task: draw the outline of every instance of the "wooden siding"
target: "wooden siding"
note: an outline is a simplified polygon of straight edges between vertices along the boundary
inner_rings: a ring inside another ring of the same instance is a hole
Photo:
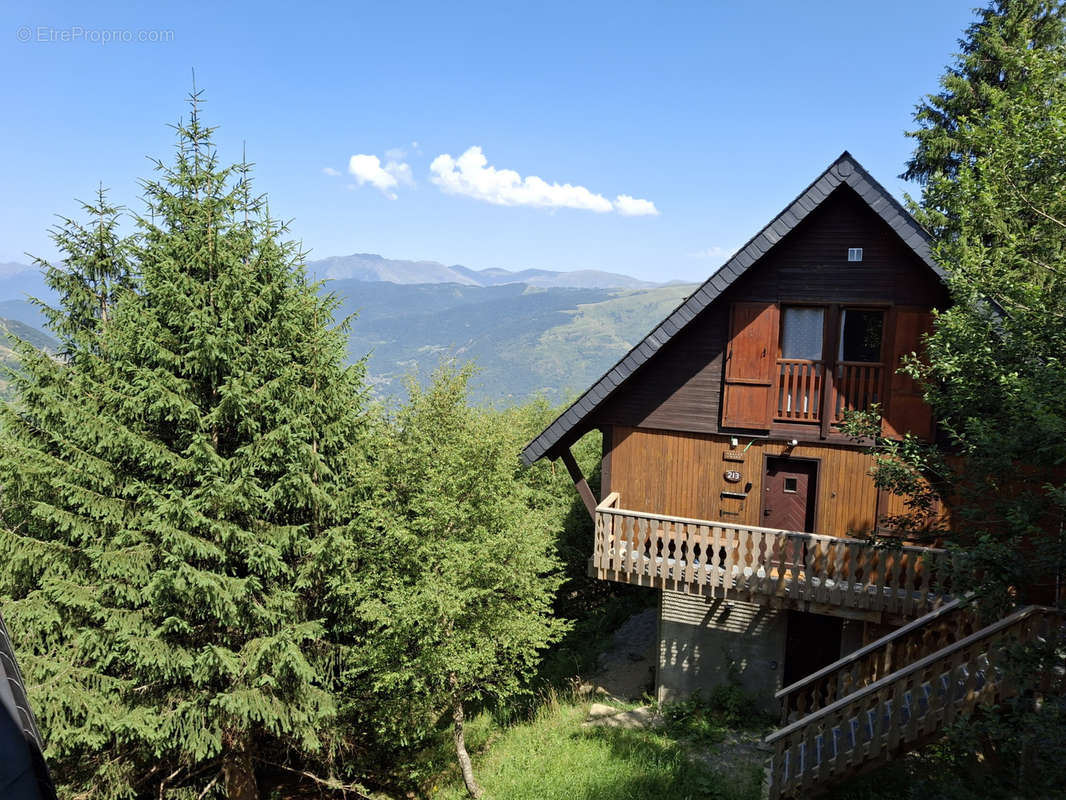
[[[935,306],[947,300],[946,289],[937,278],[880,218],[849,188],[841,187],[800,225],[780,242],[729,290],[734,299],[888,303],[900,305]],[[863,246],[863,261],[847,262],[847,249],[854,246]]]
[[[629,379],[593,418],[596,424],[611,423],[700,432],[718,432],[722,387],[724,350],[728,335],[730,303],[718,301],[692,321],[683,334],[669,341],[656,356]]]
[[[618,426],[612,430],[610,491],[619,492],[624,508],[676,516],[723,521],[747,525],[761,525],[764,456],[782,456],[787,448],[781,442],[754,441],[746,450],[743,462],[725,461],[723,455],[728,451],[743,450],[748,442],[742,439],[739,449],[731,447],[729,438],[697,434]],[[870,473],[872,458],[855,448],[801,444],[790,450],[790,457],[819,459],[815,532],[836,537],[874,529],[877,506],[877,491]],[[727,483],[724,478],[726,470],[737,470],[742,476],[740,483]],[[746,492],[747,498],[723,498],[720,492]]]
[[[723,356],[728,336],[731,304],[738,302],[812,302],[940,307],[947,303],[947,291],[934,274],[854,192],[845,186],[839,189],[686,327],[684,333],[671,339],[653,359],[628,380],[590,421],[590,427],[612,424],[704,433],[719,433],[723,379]],[[863,262],[847,262],[848,247],[863,247]]]

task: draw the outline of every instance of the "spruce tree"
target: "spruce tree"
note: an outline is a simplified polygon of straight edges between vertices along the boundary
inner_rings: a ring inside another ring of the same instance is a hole
[[[56,235],[63,260],[47,274],[64,299],[52,322],[71,352],[59,360],[24,349],[16,403],[4,408],[0,429],[0,594],[48,744],[47,756],[66,794],[97,798],[176,797],[257,798],[257,780],[273,762],[285,767],[315,753],[334,713],[329,656],[333,651],[322,621],[321,540],[344,535],[360,480],[357,464],[363,412],[363,366],[344,367],[345,335],[332,321],[334,303],[305,278],[301,255],[250,188],[250,164],[221,167],[194,93],[190,121],[178,125],[176,155],[144,183],[146,208],[132,242],[111,237],[114,210],[102,201],[93,210],[100,236]]]
[[[960,169],[974,164],[986,151],[972,132],[997,118],[1004,104],[1022,96],[1041,78],[1031,70],[1031,62],[1019,57],[1022,51],[1038,54],[1053,54],[1062,47],[1066,25],[1066,7],[1058,0],[994,0],[985,8],[977,10],[978,19],[968,27],[959,43],[960,51],[940,80],[940,91],[925,97],[916,107],[914,119],[918,127],[907,134],[915,140],[916,147],[901,177],[918,183],[922,188],[921,202],[910,209],[928,230],[943,238],[954,236],[958,230],[956,182]]]
[[[120,236],[119,229],[124,208],[108,203],[106,190],[100,185],[95,202],[81,202],[81,211],[87,218],[86,224],[71,218],[64,218],[62,224],[51,231],[53,240],[65,257],[61,267],[54,266],[37,258],[36,265],[42,269],[46,282],[60,298],[57,306],[40,303],[53,333],[61,343],[61,355],[67,359],[75,358],[79,350],[85,347],[92,348],[101,328],[107,325],[121,295],[133,289],[134,279],[131,270],[132,238]]]
[[[1054,582],[1064,556],[1059,530],[1066,502],[1060,467],[1066,460],[1066,375],[1061,357],[1066,347],[1066,186],[1066,3],[1016,0],[991,4],[968,31],[960,56],[941,81],[945,91],[919,107],[916,117],[923,126],[908,172],[924,180],[923,211],[937,226],[933,252],[949,276],[953,307],[940,314],[928,345],[928,362],[912,364],[912,371],[923,380],[951,458],[939,448],[906,447],[904,459],[934,472],[944,495],[953,498],[952,536],[968,553],[983,594],[1001,606],[1048,596],[1037,584]]]
[[[961,55],[942,81],[945,93],[919,107],[918,120],[923,126],[909,170],[924,181],[923,210],[935,233],[934,255],[948,274],[953,305],[939,314],[923,360],[912,360],[907,370],[922,381],[940,430],[939,442],[882,442],[877,477],[883,487],[910,492],[927,476],[949,507],[948,545],[959,549],[957,592],[974,591],[989,622],[1024,604],[1063,604],[1061,585],[1066,569],[1066,481],[1066,231],[1066,37],[1063,2],[994,2],[970,30]],[[1042,689],[1042,677],[1059,667],[1061,641],[1051,640],[1013,649],[1008,679],[1020,690],[1012,702],[985,709],[952,729],[948,750],[958,780],[992,796],[1057,797],[1066,778],[1066,704]]]

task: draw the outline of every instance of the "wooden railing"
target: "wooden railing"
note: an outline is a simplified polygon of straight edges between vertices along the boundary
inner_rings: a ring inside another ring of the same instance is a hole
[[[960,714],[970,711],[980,704],[1001,702],[1016,691],[1007,664],[1012,648],[1019,643],[1056,639],[1061,635],[1062,617],[1054,609],[1030,606],[880,679],[769,735],[764,742],[774,749],[768,768],[769,798],[814,796],[835,783],[892,757],[936,733]],[[1062,691],[1061,669],[1046,668],[1041,674],[1043,691]]]
[[[818,422],[821,417],[821,404],[823,380],[823,362],[797,359],[777,359],[779,379],[775,417],[779,420],[809,422]]]
[[[737,598],[759,603],[773,598],[913,617],[928,613],[933,604],[950,593],[948,554],[945,550],[917,547],[882,548],[865,541],[641,512],[620,508],[619,493],[612,493],[597,507],[593,558],[590,563],[591,574],[602,579],[691,592],[718,598]]]
[[[781,725],[823,708],[823,707],[975,632],[979,626],[975,603],[972,594],[950,601],[829,665],[778,691],[775,696],[781,703]]]
[[[845,411],[867,410],[871,404],[882,402],[882,387],[883,367],[882,363],[874,363],[839,361],[836,365],[832,383],[833,387],[832,421],[838,422],[843,420]]]

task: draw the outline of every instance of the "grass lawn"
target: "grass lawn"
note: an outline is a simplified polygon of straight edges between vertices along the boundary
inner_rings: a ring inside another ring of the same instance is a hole
[[[485,792],[487,800],[696,800],[700,798],[721,798],[725,800],[756,800],[760,795],[762,768],[746,768],[738,771],[747,774],[727,774],[716,770],[712,764],[694,758],[695,746],[658,731],[626,730],[599,727],[582,729],[588,710],[588,703],[549,698],[530,720],[501,727],[485,714],[468,722],[467,740],[473,756],[475,773]],[[434,800],[460,800],[467,796],[457,770],[452,769],[430,793]]]

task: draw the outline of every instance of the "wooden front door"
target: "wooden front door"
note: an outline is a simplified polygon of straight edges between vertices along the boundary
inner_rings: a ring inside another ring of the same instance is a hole
[[[793,531],[814,532],[814,518],[816,495],[817,462],[806,461],[780,457],[767,458],[767,467],[764,481],[762,526]]]

